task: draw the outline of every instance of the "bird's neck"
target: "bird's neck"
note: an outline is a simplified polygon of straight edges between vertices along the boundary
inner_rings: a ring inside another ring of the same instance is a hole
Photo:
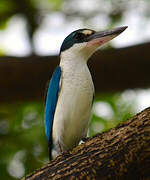
[[[64,53],[62,53],[60,57],[60,66],[64,68],[76,67],[76,68],[80,66],[80,67],[83,66],[87,66],[87,58],[84,56],[76,54]]]

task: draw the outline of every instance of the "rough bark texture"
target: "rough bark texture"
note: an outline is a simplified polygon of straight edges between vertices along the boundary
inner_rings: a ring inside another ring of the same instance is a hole
[[[34,180],[69,179],[97,179],[108,180],[106,179],[115,180],[130,180],[139,179],[146,180],[150,179],[150,108],[149,108],[138,114],[131,119],[104,133],[96,135],[95,137],[87,139],[85,143],[78,146],[71,151],[65,153],[35,172],[31,175],[27,176],[24,180]]]

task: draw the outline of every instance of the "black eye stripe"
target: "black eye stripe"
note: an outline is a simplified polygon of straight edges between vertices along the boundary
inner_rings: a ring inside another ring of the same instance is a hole
[[[86,37],[85,34],[81,33],[76,33],[74,36],[75,39],[81,40],[85,38]]]
[[[82,32],[79,32],[74,34],[74,38],[78,40],[83,40],[93,34],[94,34],[94,31],[90,31],[92,32],[88,34],[87,32],[87,34]]]

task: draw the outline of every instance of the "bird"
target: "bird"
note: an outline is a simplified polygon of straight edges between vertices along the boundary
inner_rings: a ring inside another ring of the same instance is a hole
[[[48,143],[49,155],[49,159],[55,159],[59,155],[76,147],[82,139],[83,139],[87,136],[88,128],[91,117],[91,112],[94,96],[94,86],[91,74],[87,65],[87,61],[93,54],[96,51],[103,45],[117,36],[125,30],[128,26],[122,26],[110,30],[102,31],[95,31],[87,28],[81,29],[76,30],[69,34],[64,40],[61,46],[59,55],[60,59],[60,63],[56,68],[54,72],[48,85],[45,101],[45,128],[46,136]]]

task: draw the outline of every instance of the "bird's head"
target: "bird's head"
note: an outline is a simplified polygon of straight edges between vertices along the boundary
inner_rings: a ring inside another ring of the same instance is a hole
[[[124,31],[127,27],[128,26],[125,26],[121,27],[110,30],[96,32],[96,31],[89,29],[80,29],[73,32],[66,37],[63,42],[60,51],[60,56],[66,57],[69,58],[82,58],[83,60],[87,60],[98,48],[107,42],[111,40],[117,36]]]

